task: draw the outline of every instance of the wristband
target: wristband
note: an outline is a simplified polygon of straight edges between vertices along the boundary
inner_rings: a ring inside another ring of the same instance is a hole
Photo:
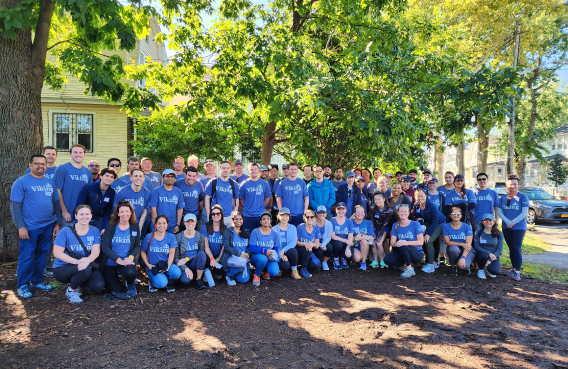
[[[249,258],[249,254],[247,253],[243,253],[245,254],[247,259]]]
[[[216,258],[211,257],[213,258],[210,258],[210,262],[214,260]]]
[[[462,255],[461,258],[466,259],[466,257]]]
[[[189,258],[187,256],[185,259],[187,260],[185,261],[189,261]]]
[[[134,260],[134,256],[133,255],[129,255],[129,257],[133,260]]]

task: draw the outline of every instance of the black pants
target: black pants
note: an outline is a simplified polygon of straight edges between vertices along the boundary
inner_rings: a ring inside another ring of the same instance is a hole
[[[91,265],[80,271],[77,269],[77,265],[67,264],[53,270],[54,278],[61,283],[70,283],[71,289],[75,290],[80,286],[84,286],[87,291],[94,292],[98,292],[104,289],[105,285],[104,279],[98,269],[93,270]]]
[[[291,248],[284,253],[288,259],[288,261],[285,261],[281,260],[278,262],[280,270],[282,271],[288,269],[292,266],[297,266],[298,264],[298,253],[296,249],[295,248]]]
[[[353,252],[351,252],[351,257],[347,258],[345,255],[345,251],[347,247],[347,244],[343,242],[336,240],[331,240],[329,244],[327,245],[327,249],[325,253],[324,251],[324,256],[331,256],[331,252],[335,258],[342,257],[343,257],[349,262],[351,262],[353,258]]]
[[[295,249],[297,250],[300,268],[302,269],[307,268],[311,257],[311,252],[306,250],[306,246],[296,246]]]
[[[422,251],[417,249],[413,246],[401,246],[399,247],[393,247],[391,253],[385,256],[384,262],[389,266],[394,267],[398,267],[408,265],[412,265],[412,263],[417,263],[423,260],[424,254]]]
[[[119,278],[119,273],[125,279],[128,284],[132,284],[136,278],[136,265],[128,265],[124,266],[122,265],[112,266],[106,265],[104,269],[102,274],[107,285],[111,292],[118,293],[122,290]]]

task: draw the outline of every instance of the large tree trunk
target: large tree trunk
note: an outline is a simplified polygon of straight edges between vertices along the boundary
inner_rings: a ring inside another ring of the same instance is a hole
[[[443,182],[443,178],[444,153],[443,143],[441,137],[438,137],[435,148],[435,153],[434,170],[435,174],[440,182]]]
[[[465,143],[462,143],[457,146],[457,156],[456,154],[457,161],[458,173],[464,175],[465,177]]]
[[[276,129],[276,121],[272,121],[265,125],[265,133],[262,139],[262,144],[261,165],[270,165],[270,163],[276,141],[275,131]]]
[[[486,121],[481,120],[475,117],[476,120],[477,132],[478,137],[477,138],[478,145],[477,158],[477,173],[486,173],[488,154],[489,138],[490,124]]]

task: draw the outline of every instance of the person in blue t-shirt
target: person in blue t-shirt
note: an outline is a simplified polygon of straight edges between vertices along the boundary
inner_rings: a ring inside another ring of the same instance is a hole
[[[47,165],[44,172],[44,177],[48,179],[54,180],[54,177],[57,166],[55,166],[55,162],[57,158],[57,150],[52,146],[45,146],[42,151],[42,155],[47,159]],[[31,172],[31,168],[29,166],[24,174],[28,174]]]
[[[529,205],[528,197],[524,194],[519,192],[519,179],[514,175],[509,175],[508,179],[506,183],[508,194],[502,195],[499,199],[498,206],[499,216],[501,217],[503,226],[502,228],[504,238],[510,250],[510,257],[513,268],[513,270],[505,274],[517,282],[521,279],[520,274],[522,263],[522,256],[521,249],[527,228],[526,216],[528,215]]]
[[[250,239],[250,246],[251,256],[250,261],[255,267],[255,273],[253,279],[253,286],[260,286],[260,279],[261,275],[265,279],[279,275],[280,269],[278,263],[280,260],[279,256],[280,246],[280,236],[271,227],[271,214],[265,211],[260,217],[261,226],[252,231]]]
[[[232,227],[226,229],[223,235],[223,241],[224,255],[221,261],[224,270],[227,272],[226,279],[229,286],[235,286],[237,281],[240,283],[247,283],[250,278],[250,269],[248,261],[250,257],[250,251],[249,244],[250,234],[248,230],[244,228],[244,216],[238,211],[233,211],[231,215],[232,223]],[[231,265],[230,267],[228,262],[231,256],[239,257],[247,260],[246,265],[242,268]]]
[[[107,168],[114,170],[116,172],[117,176],[116,181],[115,179],[111,185],[111,189],[112,187],[117,194],[120,190],[129,185],[119,176],[119,172],[120,174],[122,168],[120,159],[116,158],[110,158],[107,162]]]
[[[473,191],[469,189],[466,189],[464,176],[460,174],[457,174],[454,179],[454,190],[445,193],[445,202],[443,211],[444,215],[448,218],[452,206],[460,207],[463,217],[462,221],[468,223],[465,217],[471,217],[471,214],[475,214],[475,210],[477,199]],[[475,224],[472,223],[474,227],[475,229]]]
[[[478,227],[481,227],[482,217],[486,214],[494,214],[498,222],[498,208],[497,204],[499,197],[497,193],[492,189],[488,188],[488,175],[485,173],[478,173],[477,176],[478,188],[474,189],[473,191],[476,196],[477,200],[475,211],[475,219]]]
[[[291,275],[293,279],[301,279],[301,278],[297,270],[298,262],[298,256],[299,252],[296,248],[297,240],[297,230],[295,226],[289,223],[290,217],[288,208],[282,208],[277,216],[278,223],[271,228],[280,236],[280,247],[278,256],[280,260],[278,264],[281,272],[291,268]]]
[[[169,220],[169,224],[167,230],[170,233],[178,233],[179,231],[185,205],[182,191],[178,188],[173,186],[175,182],[175,172],[170,169],[165,169],[162,174],[164,184],[153,191],[150,201],[151,215],[154,226],[157,215],[161,214],[166,216]]]
[[[450,264],[450,275],[453,276],[457,275],[457,268],[461,269],[464,275],[470,275],[470,266],[475,257],[475,251],[472,247],[473,237],[473,232],[471,226],[461,221],[462,215],[462,211],[460,207],[452,205],[450,214],[452,222],[443,225],[443,233],[445,241],[447,245],[447,252]]]
[[[435,178],[433,178],[428,181],[428,185],[427,192],[426,190],[428,200],[438,207],[438,208],[442,213],[445,202],[445,195],[439,192],[437,189],[438,180]]]
[[[61,216],[59,198],[53,182],[43,175],[46,169],[46,158],[42,155],[34,155],[30,157],[29,165],[31,172],[17,179],[12,186],[10,199],[11,203],[10,207],[13,219],[18,231],[20,241],[18,259],[17,278],[17,291],[20,298],[31,298],[32,294],[29,288],[45,291],[51,291],[53,287],[43,282],[43,275],[46,264],[46,255],[49,253],[52,237],[58,233],[60,227],[56,223],[61,220]]]
[[[360,268],[362,270],[366,270],[366,262],[369,251],[369,245],[372,245],[374,241],[374,230],[372,222],[369,220],[365,219],[365,209],[360,204],[355,207],[354,219],[352,219],[352,227],[354,235],[353,241],[356,243],[354,250],[353,258],[355,262],[361,263]]]
[[[265,181],[260,178],[259,166],[255,163],[250,163],[249,168],[250,178],[247,179],[240,183],[239,194],[238,199],[243,210],[242,212],[244,216],[244,228],[251,231],[260,226],[259,216],[266,211],[270,203],[271,195],[270,185]]]
[[[225,226],[223,208],[219,205],[214,205],[211,210],[210,216],[208,222],[201,227],[200,232],[205,238],[205,251],[208,258],[207,267],[212,266],[215,278],[222,278],[222,271],[218,265],[221,261],[224,255],[223,236],[227,227]]]
[[[89,225],[92,216],[90,207],[87,205],[80,205],[75,210],[74,215],[77,221],[75,225],[71,227],[67,226],[62,228],[55,239],[53,251],[55,259],[53,267],[54,278],[61,283],[69,283],[69,287],[66,290],[66,297],[73,303],[79,303],[83,301],[80,297],[80,293],[79,287],[84,286],[87,291],[94,292],[100,292],[105,286],[105,282],[98,268],[97,259],[100,253],[100,231],[96,228]]]
[[[189,213],[184,216],[184,230],[176,235],[178,245],[175,256],[174,263],[181,269],[181,283],[188,284],[195,279],[194,289],[199,290],[206,288],[202,280],[207,260],[207,256],[205,250],[205,239],[202,233],[196,231],[197,218],[195,214]]]
[[[303,179],[297,178],[298,170],[298,165],[295,163],[289,163],[288,177],[283,179],[280,183],[276,192],[278,209],[285,207],[289,209],[291,218],[290,222],[292,225],[297,226],[303,222],[303,215],[309,206],[309,196],[306,184]]]
[[[352,221],[346,217],[347,207],[345,203],[340,202],[336,204],[337,216],[331,219],[330,221],[332,225],[333,229],[331,240],[329,247],[333,248],[334,264],[334,269],[337,270],[349,268],[349,264],[353,257],[353,252],[352,248],[353,242],[353,234]],[[324,255],[324,263],[330,258]]]
[[[341,167],[336,167],[334,171],[333,179],[330,180],[332,183],[334,187],[335,191],[336,200],[337,202],[337,194],[338,188],[342,185],[346,183],[343,179],[343,168]]]
[[[169,221],[167,215],[159,214],[154,221],[155,231],[147,235],[143,242],[141,252],[141,257],[146,267],[146,272],[149,278],[148,284],[150,292],[154,292],[161,288],[166,287],[168,292],[175,292],[173,282],[181,277],[181,269],[173,263],[177,246],[178,246],[176,238],[172,233],[167,232]]]
[[[411,277],[416,274],[412,264],[422,261],[424,254],[422,247],[424,240],[422,225],[418,222],[409,219],[410,213],[408,204],[400,204],[397,210],[399,221],[392,226],[391,233],[391,242],[392,252],[385,256],[384,261],[386,265],[393,267],[400,267],[404,265],[405,269],[400,277],[407,278]]]
[[[197,224],[195,227],[197,230],[201,229],[202,223],[202,218],[203,200],[205,196],[204,188],[201,182],[197,180],[198,174],[198,169],[192,166],[184,168],[185,178],[177,180],[173,185],[182,191],[184,199],[184,204],[183,215],[192,214],[196,216]]]
[[[300,261],[300,276],[308,278],[312,276],[308,270],[319,270],[320,264],[314,261],[314,251],[320,249],[320,240],[322,236],[319,229],[315,224],[316,218],[316,213],[309,208],[304,214],[304,219],[305,223],[300,224],[297,228],[297,240],[295,248],[297,252],[299,263]]]
[[[141,169],[140,168],[140,163],[138,158],[136,157],[129,157],[127,160],[127,166],[128,170],[126,174],[119,178],[121,179],[128,185],[132,184],[131,174],[133,170]],[[144,187],[151,192],[152,192],[155,187],[151,180],[147,177],[145,175],[144,179],[143,186]]]
[[[229,161],[222,161],[220,164],[221,175],[209,181],[205,187],[205,195],[204,204],[207,217],[208,219],[212,206],[219,204],[221,206],[224,214],[228,214],[224,217],[223,221],[226,227],[231,226],[231,219],[230,215],[233,210],[238,210],[238,195],[239,187],[229,176],[231,168]]]
[[[242,160],[238,159],[234,161],[234,164],[235,174],[231,175],[230,174],[230,178],[240,185],[245,181],[250,178],[250,177],[243,172],[244,166],[242,162]],[[249,174],[250,172],[250,167],[249,169]],[[259,176],[260,178],[260,173]]]
[[[151,192],[143,186],[145,178],[143,171],[139,169],[135,169],[130,173],[131,177],[131,185],[123,188],[117,193],[115,194],[114,203],[114,207],[116,207],[117,203],[121,201],[128,201],[134,209],[137,224],[139,224],[140,231],[143,232],[145,221],[148,216],[150,206]]]
[[[141,159],[140,164],[142,168],[146,178],[149,179],[152,185],[152,189],[154,189],[162,185],[163,183],[161,175],[159,173],[152,171],[153,166],[152,161],[148,158],[145,157]]]
[[[430,201],[427,197],[426,191],[422,188],[418,188],[415,192],[415,204],[411,211],[411,219],[418,221],[425,227],[425,232],[424,237],[426,253],[426,263],[422,270],[426,273],[433,273],[438,266],[435,262],[438,254],[439,254],[439,239],[443,229],[442,225],[446,223],[445,217],[440,211],[437,206]]]
[[[454,178],[454,173],[450,171],[447,171],[444,176],[445,184],[437,187],[437,191],[443,195],[447,194],[446,193],[455,189],[454,182],[455,176]]]

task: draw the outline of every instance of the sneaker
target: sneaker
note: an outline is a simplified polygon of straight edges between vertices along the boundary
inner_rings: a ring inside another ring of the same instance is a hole
[[[457,276],[457,267],[455,266],[451,266],[450,269],[450,276]]]
[[[137,277],[134,281],[135,286],[136,284],[140,284],[140,281]]]
[[[430,264],[426,264],[422,269],[423,272],[428,273],[433,273],[435,272],[435,268],[434,265]]]
[[[442,265],[446,265],[446,257],[444,256],[440,256],[439,259],[439,264]]]
[[[435,269],[439,268],[440,265],[438,261],[435,261],[434,263],[434,267]]]
[[[462,269],[462,273],[464,276],[468,276],[472,273],[471,272],[469,268],[465,268],[467,269]]]
[[[41,283],[35,284],[32,283],[29,288],[44,291],[49,291],[53,290],[54,287],[43,282],[39,282]]]
[[[299,270],[293,270],[291,273],[292,278],[296,280],[302,279],[301,278],[301,277],[298,271]]]
[[[158,291],[158,289],[154,287],[152,282],[153,281],[149,280],[148,281],[149,292],[154,292]]]
[[[486,277],[485,273],[483,269],[479,269],[477,273],[478,278],[482,279],[486,279]]]
[[[367,270],[367,267],[365,262],[362,262],[359,269],[365,271]]]
[[[265,280],[270,280],[271,278],[270,274],[267,272],[263,272],[262,274],[262,278]]]
[[[407,269],[409,268],[405,268],[405,270],[401,275],[402,278],[409,278],[416,275],[414,274],[416,274],[413,268]]]
[[[304,269],[301,269],[299,273],[300,273],[302,277],[309,278],[313,276],[308,272],[307,268],[302,268]]]
[[[326,261],[322,261],[322,270],[325,271],[329,271],[329,267],[327,262]]]
[[[51,278],[53,278],[53,273],[52,271],[48,269],[44,269],[43,275],[46,277]]]
[[[339,261],[339,258],[335,258],[333,264],[335,270],[340,270],[342,269]]]
[[[205,289],[206,287],[202,280],[197,280],[195,283],[194,288],[198,290]]]
[[[18,296],[23,299],[31,298],[33,296],[29,289],[29,285],[27,284],[24,285],[17,289]]]
[[[127,289],[127,294],[131,297],[133,297],[137,295],[137,291],[135,283],[133,283],[129,285],[128,282],[125,282]]]
[[[380,264],[375,260],[369,265],[373,268],[378,268]]]
[[[73,303],[79,303],[83,302],[83,301],[78,294],[76,290],[72,290],[69,286],[66,291],[66,296],[72,304]]]
[[[521,279],[520,273],[516,271],[512,271],[509,276],[512,279],[516,281],[520,281]]]
[[[253,278],[253,283],[252,281],[253,286],[259,286],[260,284],[260,277],[255,274]]]
[[[235,286],[236,284],[236,280],[229,276],[226,276],[227,284],[230,286]]]
[[[381,261],[380,263],[380,267],[383,268],[381,269],[388,268],[388,265],[383,261]]]
[[[488,270],[485,272],[486,275],[492,278],[496,278],[496,275],[495,274],[491,274]]]
[[[129,300],[131,296],[126,293],[122,293],[118,292],[120,293],[113,293],[111,294],[119,300]]]
[[[175,292],[175,287],[172,285],[174,284],[168,283],[166,287],[168,293],[169,292]]]
[[[341,258],[341,268],[343,269],[347,269],[349,268],[349,264],[348,264],[346,259],[345,258]]]

